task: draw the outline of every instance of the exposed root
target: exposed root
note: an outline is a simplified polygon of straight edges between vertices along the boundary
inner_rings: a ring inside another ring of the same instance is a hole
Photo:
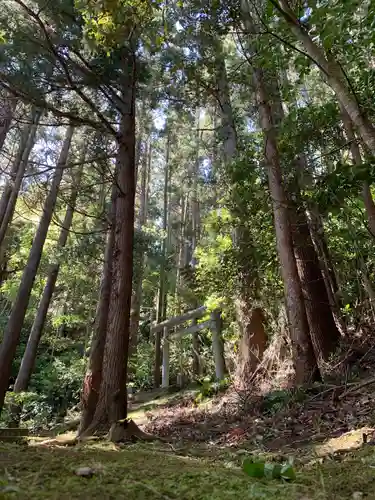
[[[98,436],[89,436],[82,438],[76,436],[72,438],[68,438],[64,439],[65,438],[57,439],[59,438],[49,439],[38,443],[38,446],[48,446],[52,445],[65,446],[75,446],[75,445],[80,443],[84,443],[88,441],[95,441],[100,439],[100,437]]]
[[[124,419],[112,424],[108,433],[104,438],[114,443],[127,442],[131,442],[136,440],[151,441],[166,441],[165,439],[143,432],[133,420],[129,419]],[[53,445],[60,446],[73,446],[91,441],[103,439],[103,436],[89,436],[76,436],[72,438],[57,438],[45,440],[38,444],[38,446],[49,446]]]
[[[112,424],[108,435],[108,439],[112,442],[116,443],[123,442],[127,442],[137,440],[149,441],[153,441],[157,440],[164,441],[162,438],[143,432],[133,420],[129,419],[124,419]]]

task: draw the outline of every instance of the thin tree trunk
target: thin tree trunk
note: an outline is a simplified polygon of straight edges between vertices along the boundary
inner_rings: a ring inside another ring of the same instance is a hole
[[[0,412],[3,406],[5,395],[7,388],[13,360],[16,352],[32,289],[41,258],[44,244],[46,239],[50,223],[52,218],[63,173],[68,158],[69,150],[74,130],[73,126],[69,126],[66,133],[59,160],[55,170],[50,189],[44,204],[43,211],[33,242],[25,269],[23,273],[17,296],[13,305],[0,349],[0,364],[1,368],[0,377]]]
[[[340,104],[341,115],[344,127],[347,140],[350,142],[350,149],[354,165],[362,165],[362,158],[360,150],[351,120],[344,107]],[[375,239],[375,204],[371,192],[370,186],[367,181],[364,181],[362,189],[362,196],[364,203],[368,220],[369,228],[372,235]]]
[[[140,311],[142,299],[142,288],[144,271],[146,260],[146,255],[143,249],[140,256],[140,265],[137,273],[137,277],[132,297],[132,303],[130,321],[130,339],[129,356],[136,354],[138,339],[138,332],[140,316]],[[151,166],[152,150],[151,139],[149,139],[149,144],[145,153],[142,171],[139,215],[138,220],[138,230],[142,231],[147,222],[148,204]]]
[[[20,145],[15,159],[12,165],[9,182],[8,180],[5,185],[0,201],[0,247],[3,243],[6,232],[13,216],[16,203],[21,185],[27,166],[30,154],[35,142],[36,133],[41,114],[39,110],[33,109],[31,114],[30,123],[25,126],[21,134]]]
[[[162,247],[162,259],[160,267],[160,273],[159,288],[157,310],[157,317],[156,322],[159,323],[165,320],[166,310],[167,306],[166,271],[167,243],[168,211],[168,202],[169,198],[168,194],[170,173],[169,163],[170,149],[170,132],[168,131],[166,150],[166,155],[164,179],[164,187],[163,228],[163,234],[164,232]],[[154,376],[154,388],[160,387],[161,381],[161,363],[162,351],[161,346],[162,332],[155,332],[155,353]]]
[[[82,408],[82,412],[78,434],[81,435],[90,427],[94,417],[99,398],[103,369],[103,360],[108,327],[112,281],[113,269],[113,261],[115,230],[116,200],[116,186],[114,185],[112,189],[112,193],[109,220],[109,228],[107,232],[107,239],[105,249],[104,260],[98,304],[95,320],[94,334],[91,345],[88,365],[84,379],[81,396]]]
[[[375,131],[372,125],[366,117],[363,110],[353,94],[350,88],[344,73],[341,67],[331,54],[326,54],[323,48],[318,45],[311,37],[309,33],[299,21],[293,10],[291,8],[288,0],[271,0],[272,3],[282,15],[296,38],[304,47],[309,56],[319,68],[322,74],[326,79],[329,86],[333,89],[340,104],[344,107],[350,118],[356,127],[363,141],[374,155],[375,152]]]
[[[122,110],[120,129],[118,140],[118,147],[116,181],[118,188],[116,192],[116,217],[114,245],[112,289],[110,303],[110,314],[103,363],[103,374],[99,399],[93,421],[86,431],[88,433],[103,426],[108,426],[127,417],[127,374],[130,327],[130,317],[132,290],[135,199],[135,87],[136,83],[134,79],[135,57],[133,53],[125,59],[128,64],[128,73],[123,76],[125,83],[122,93]]]
[[[27,390],[33,371],[37,354],[37,351],[43,331],[49,307],[55,288],[59,272],[60,264],[56,262],[50,265],[47,279],[32,327],[16,381],[14,387],[14,392],[22,392]],[[72,182],[72,187],[71,194],[58,240],[57,247],[60,250],[64,248],[66,244],[73,219],[77,196],[82,174],[83,163]],[[84,162],[84,156],[81,161]]]
[[[17,104],[17,99],[14,97],[9,95],[5,95],[1,97],[0,106],[0,151],[1,151],[10,128],[13,117]]]

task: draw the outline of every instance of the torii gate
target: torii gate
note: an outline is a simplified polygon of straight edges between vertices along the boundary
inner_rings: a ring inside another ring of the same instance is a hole
[[[162,349],[162,388],[169,387],[169,371],[170,363],[169,354],[170,340],[186,335],[195,333],[205,328],[210,328],[212,332],[212,346],[215,365],[215,372],[217,380],[221,380],[224,378],[226,371],[224,355],[224,346],[221,334],[222,327],[221,314],[220,310],[213,311],[210,315],[210,319],[204,322],[198,324],[195,322],[206,314],[207,310],[206,306],[202,306],[180,316],[174,317],[164,321],[151,327],[151,333],[156,333],[163,330]],[[192,319],[192,324],[185,328],[180,328],[171,334],[170,329],[188,321]]]

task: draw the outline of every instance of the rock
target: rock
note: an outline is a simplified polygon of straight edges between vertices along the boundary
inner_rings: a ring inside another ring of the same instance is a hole
[[[363,496],[363,493],[358,491],[352,494],[352,499],[355,500],[362,500]]]
[[[90,467],[79,467],[75,472],[76,475],[82,477],[91,478],[95,473],[95,471]]]

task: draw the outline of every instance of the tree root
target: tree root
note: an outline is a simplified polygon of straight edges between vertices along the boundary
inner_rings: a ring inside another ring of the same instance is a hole
[[[133,420],[129,419],[123,419],[125,420],[120,420],[111,425],[111,428],[105,438],[106,439],[114,443],[129,442],[133,442],[138,440],[147,441],[166,441],[166,439],[143,432]],[[38,444],[38,446],[47,446],[51,445],[64,446],[74,446],[77,444],[85,443],[90,441],[94,441],[102,439],[102,436],[83,436],[76,436],[72,438],[60,439],[57,438],[45,440]]]
[[[143,432],[133,420],[129,419],[125,419],[116,422],[112,425],[108,434],[108,440],[114,443],[126,442],[138,440],[149,441],[165,441],[162,438]]]

